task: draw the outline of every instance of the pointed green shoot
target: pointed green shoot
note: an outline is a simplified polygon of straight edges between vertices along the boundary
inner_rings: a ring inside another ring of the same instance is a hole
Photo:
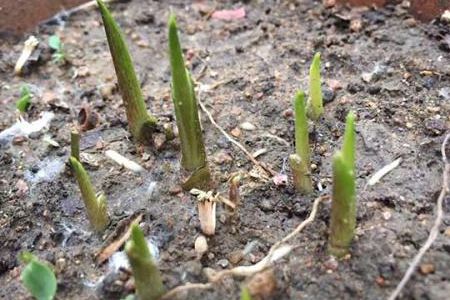
[[[247,286],[243,285],[242,287],[241,285],[240,300],[251,300],[251,297],[248,289]]]
[[[57,287],[56,277],[50,267],[45,263],[39,261],[33,254],[24,253],[19,256],[19,261],[26,264],[26,266],[22,272],[20,278],[26,288],[35,299],[40,300],[49,300],[53,299],[56,293]]]
[[[197,172],[198,170],[207,168],[206,154],[200,124],[197,105],[192,81],[188,72],[185,67],[181,48],[178,37],[175,16],[171,14],[168,22],[169,30],[168,34],[169,38],[169,54],[172,77],[171,96],[173,101],[177,124],[178,129],[181,142],[182,158],[181,165],[189,172]],[[207,172],[203,171],[206,176],[197,176],[192,177],[194,181],[194,187],[201,188],[206,180],[209,184],[210,177],[209,168]],[[205,181],[199,184],[198,180]]]
[[[141,92],[130,55],[127,48],[118,26],[105,5],[102,0],[97,0],[98,6],[102,17],[107,38],[116,73],[121,94],[125,105],[129,126],[131,133],[138,141],[152,144],[152,133],[156,130],[157,120],[152,116],[148,114]]]
[[[16,103],[16,109],[22,113],[23,114],[28,108],[30,104],[30,101],[31,97],[29,91],[29,90],[26,86],[22,86],[20,89],[20,98]]]
[[[95,194],[94,190],[87,174],[81,163],[74,157],[70,157],[70,161],[73,171],[78,183],[87,212],[88,218],[93,229],[98,232],[102,232],[105,230],[109,223],[105,201],[105,197],[103,193]]]
[[[307,107],[307,113],[309,118],[314,121],[317,121],[323,111],[323,104],[321,88],[320,69],[320,53],[315,53],[312,63],[310,67],[309,80],[309,97]]]
[[[310,164],[309,139],[304,99],[304,91],[297,91],[295,99],[295,139],[296,153],[289,156],[289,162],[292,170],[294,181],[294,185],[297,191],[306,194],[312,192],[313,188],[311,177]]]
[[[153,261],[152,257],[147,245],[147,242],[142,232],[137,223],[133,223],[131,227],[131,235],[130,239],[125,246],[125,251],[129,259],[135,281],[137,294],[140,300],[149,300],[158,299],[163,294],[164,289],[160,273]]]
[[[354,236],[354,232],[356,224],[356,201],[355,171],[354,167],[355,163],[355,144],[354,117],[351,111],[347,117],[345,132],[342,148],[335,155],[333,159],[333,189],[331,215],[330,230],[330,234],[328,246],[329,253],[338,257],[341,257],[347,253],[350,244]]]

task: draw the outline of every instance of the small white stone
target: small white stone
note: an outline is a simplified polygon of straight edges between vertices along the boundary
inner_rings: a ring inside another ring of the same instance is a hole
[[[207,241],[205,236],[201,235],[199,235],[196,239],[194,245],[195,252],[199,255],[203,255],[208,249],[208,246]]]
[[[240,125],[240,126],[243,130],[252,131],[256,129],[256,126],[248,122],[245,122]]]

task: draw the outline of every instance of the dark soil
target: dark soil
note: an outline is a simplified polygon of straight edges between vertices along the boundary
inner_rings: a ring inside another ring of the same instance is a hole
[[[340,144],[346,113],[351,110],[357,115],[357,179],[358,225],[350,256],[336,265],[330,263],[326,250],[330,203],[321,204],[316,220],[295,239],[296,250],[273,266],[275,289],[265,299],[385,299],[393,289],[426,238],[434,220],[434,209],[440,186],[442,168],[440,146],[449,124],[450,100],[450,27],[438,22],[426,25],[415,22],[401,5],[372,10],[325,9],[319,1],[205,1],[205,5],[218,9],[245,8],[247,17],[238,20],[224,21],[205,17],[188,1],[146,1],[113,4],[111,8],[129,44],[148,109],[159,117],[173,115],[169,84],[170,80],[167,52],[167,21],[170,8],[177,15],[181,40],[190,71],[200,84],[218,87],[199,96],[219,124],[229,133],[246,121],[257,127],[254,131],[234,130],[236,139],[252,152],[264,148],[267,152],[257,158],[277,172],[291,176],[285,159],[294,151],[292,105],[294,93],[299,88],[307,90],[309,64],[315,52],[321,51],[325,113],[311,135],[316,192],[308,197],[296,195],[291,184],[278,187],[262,173],[201,114],[209,162],[215,173],[218,191],[227,196],[229,174],[240,171],[245,175],[240,188],[242,203],[235,219],[230,218],[224,207],[219,207],[216,234],[208,239],[209,252],[198,262],[193,247],[200,228],[194,197],[179,190],[179,152],[173,144],[159,151],[137,146],[127,132],[127,123],[99,14],[94,10],[83,11],[71,16],[65,25],[44,25],[34,33],[40,41],[39,59],[28,64],[22,77],[13,77],[13,69],[25,39],[17,43],[5,42],[0,45],[0,131],[16,122],[15,104],[21,86],[27,83],[33,95],[31,107],[24,117],[30,121],[38,119],[40,112],[50,111],[55,114],[48,131],[0,144],[0,299],[30,299],[19,278],[22,267],[17,260],[18,253],[28,251],[54,264],[58,283],[57,299],[120,299],[129,293],[128,274],[122,271],[112,272],[108,262],[98,267],[93,255],[102,248],[103,241],[121,220],[142,210],[145,235],[153,239],[159,249],[158,263],[167,289],[189,282],[208,282],[202,268],[221,269],[258,262],[273,244],[291,231],[308,216],[316,196],[329,194],[331,189],[331,157]],[[76,124],[78,111],[86,104],[101,115],[100,126],[82,135],[82,159],[96,189],[105,191],[112,223],[103,237],[90,231],[78,189],[67,165],[70,129]],[[450,217],[448,199],[441,233],[403,292],[401,299],[450,299]],[[227,278],[211,290],[192,290],[180,299],[239,299],[239,287],[247,280]],[[47,41],[51,34],[60,35],[70,62],[63,67],[53,63]],[[145,172],[138,175],[120,167],[103,154],[110,148],[144,166]],[[364,188],[371,175],[400,156],[403,162],[376,185]],[[43,141],[46,136],[58,142],[58,148]],[[239,262],[236,256],[247,246],[248,253]]]

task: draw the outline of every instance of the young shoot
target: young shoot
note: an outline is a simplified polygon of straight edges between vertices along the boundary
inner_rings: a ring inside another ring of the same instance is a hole
[[[320,62],[321,58],[320,53],[315,53],[312,63],[310,67],[309,78],[309,97],[307,105],[307,114],[310,119],[316,122],[320,116],[323,112],[323,104],[321,88],[320,69]]]
[[[124,247],[129,260],[135,282],[137,294],[140,300],[149,300],[158,299],[163,294],[164,289],[160,273],[153,261],[151,254],[148,248],[147,242],[142,232],[137,223],[133,223],[131,227],[131,237]]]
[[[21,114],[25,113],[29,106],[31,97],[29,90],[26,86],[21,86],[20,91],[20,97],[18,101],[16,103],[16,108]]]
[[[344,138],[342,148],[334,155],[333,162],[333,181],[332,204],[331,212],[330,233],[328,245],[328,249],[329,253],[340,258],[347,253],[349,246],[354,235],[354,231],[356,224],[355,181],[355,143],[354,120],[354,116],[351,111],[347,117]]]
[[[56,278],[52,270],[47,263],[41,262],[33,255],[28,253],[24,253],[19,256],[19,260],[26,265],[21,274],[20,278],[23,284],[29,292],[35,299],[40,300],[50,300],[54,298],[57,289],[57,285]]]
[[[311,177],[310,162],[309,137],[308,132],[304,98],[304,91],[297,91],[295,99],[295,139],[296,153],[289,156],[289,162],[293,173],[294,185],[297,191],[306,194],[312,192],[313,188]]]
[[[251,300],[251,297],[248,289],[247,286],[243,285],[242,287],[241,285],[240,300]]]
[[[105,197],[102,191],[101,193],[95,194],[94,190],[87,174],[81,163],[74,157],[70,157],[70,162],[79,186],[85,206],[87,210],[87,215],[90,223],[94,230],[98,232],[102,232],[105,230],[109,223],[106,206]]]
[[[97,0],[98,6],[102,17],[110,51],[118,80],[119,88],[125,105],[127,117],[131,134],[139,141],[149,144],[152,144],[152,133],[156,130],[157,122],[156,118],[148,114],[141,92],[130,55],[127,48],[118,26],[105,5],[102,0]]]
[[[52,60],[54,63],[63,64],[66,62],[66,56],[63,45],[59,37],[55,35],[53,35],[49,37],[48,43],[49,47],[55,52],[52,55]]]
[[[183,56],[178,37],[175,16],[171,14],[168,21],[169,27],[169,53],[172,78],[171,95],[173,101],[178,130],[181,142],[182,158],[181,163],[185,170],[189,173],[188,178],[183,184],[183,188],[187,190],[194,188],[205,189],[207,190],[210,184],[210,172],[207,163],[205,148],[201,131],[196,98],[192,81],[189,73],[185,68]]]

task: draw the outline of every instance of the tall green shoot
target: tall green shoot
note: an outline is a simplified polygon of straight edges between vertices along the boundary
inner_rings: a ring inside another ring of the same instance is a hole
[[[148,114],[142,95],[141,90],[135,72],[131,58],[118,26],[105,5],[102,0],[97,0],[98,6],[102,17],[107,38],[116,73],[121,94],[125,105],[129,126],[131,133],[138,141],[152,144],[152,133],[156,130],[157,122],[156,118]]]
[[[330,235],[328,245],[328,249],[329,253],[338,257],[345,255],[348,251],[349,246],[354,236],[354,232],[356,224],[355,173],[355,141],[354,116],[351,111],[347,117],[344,138],[342,148],[334,155],[333,162],[333,186],[330,231]]]
[[[320,67],[321,56],[320,53],[315,53],[312,63],[310,67],[309,78],[309,97],[307,105],[307,114],[310,119],[316,122],[320,116],[323,112],[323,104],[321,88]]]
[[[74,157],[70,157],[70,161],[73,171],[78,183],[87,212],[88,218],[90,223],[94,230],[98,232],[102,232],[105,230],[109,223],[106,206],[105,197],[103,193],[95,194],[94,190],[87,174],[81,163]]]
[[[196,99],[193,84],[189,73],[185,67],[181,47],[179,41],[176,24],[175,16],[171,14],[168,21],[169,51],[170,62],[172,78],[171,95],[173,101],[178,130],[181,142],[182,159],[181,163],[184,168],[189,174],[188,178],[183,186],[187,191],[194,187],[200,189],[208,187],[210,183],[210,176],[200,124]]]
[[[164,289],[160,273],[153,261],[151,254],[148,248],[147,243],[143,234],[137,223],[133,223],[131,227],[131,237],[125,246],[125,251],[129,259],[135,281],[137,294],[140,300],[151,300],[158,299],[163,294]]]
[[[309,139],[306,114],[305,108],[304,95],[304,91],[297,91],[295,99],[295,139],[296,153],[289,156],[289,162],[292,170],[294,181],[294,185],[297,191],[306,194],[312,192],[313,188],[311,177],[310,160]]]

